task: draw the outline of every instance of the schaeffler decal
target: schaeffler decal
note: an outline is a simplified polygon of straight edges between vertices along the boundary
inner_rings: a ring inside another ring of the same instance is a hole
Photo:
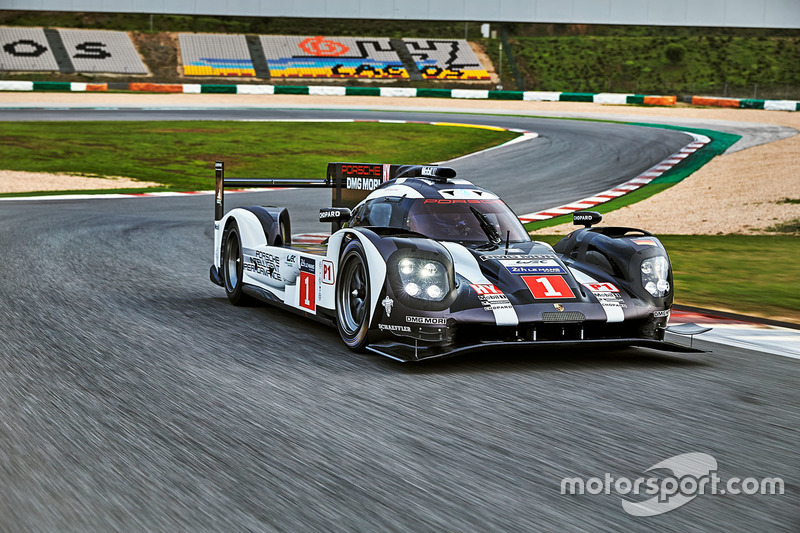
[[[385,324],[379,323],[378,326],[380,331],[385,331],[406,332],[411,332],[411,328],[408,326]]]
[[[571,299],[575,298],[574,294],[567,284],[566,280],[561,275],[550,275],[546,276],[521,276],[521,279],[525,282],[535,299],[548,299],[552,298]]]

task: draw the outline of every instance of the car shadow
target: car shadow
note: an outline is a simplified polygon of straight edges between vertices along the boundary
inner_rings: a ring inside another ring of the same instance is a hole
[[[624,368],[653,369],[663,367],[706,367],[710,364],[699,357],[705,354],[683,354],[668,353],[646,348],[631,347],[622,349],[596,348],[562,350],[550,348],[533,352],[529,349],[510,349],[476,352],[456,357],[416,362],[398,363],[388,360],[381,364],[396,367],[399,371],[411,374],[433,374],[498,372],[527,370],[532,371],[549,371],[576,368],[609,369]]]
[[[297,336],[297,347],[304,345],[318,347],[308,352],[320,357],[319,364],[325,364],[330,357],[349,356],[338,360],[362,369],[370,368],[379,372],[397,372],[411,374],[485,373],[490,372],[549,371],[577,368],[608,369],[620,368],[705,367],[710,365],[703,353],[670,353],[647,348],[606,348],[588,347],[584,349],[562,349],[550,347],[533,351],[529,348],[488,349],[452,357],[402,363],[370,352],[354,353],[341,342],[336,328],[297,315],[261,302],[255,302],[245,308],[239,307],[229,312],[231,321],[236,322],[234,316],[238,314],[238,321],[248,316],[250,321],[268,323],[285,331],[287,336]],[[214,303],[226,306],[230,305],[225,297],[211,298]],[[319,350],[318,346],[326,346],[325,350]]]

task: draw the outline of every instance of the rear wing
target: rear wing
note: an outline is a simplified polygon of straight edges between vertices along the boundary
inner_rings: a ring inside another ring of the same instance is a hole
[[[411,165],[345,163],[329,163],[327,167],[326,178],[322,179],[256,178],[248,177],[226,178],[224,174],[224,161],[216,161],[215,166],[216,177],[215,188],[215,221],[221,220],[224,215],[224,188],[231,188],[330,188],[332,192],[332,206],[339,207],[353,208],[384,182],[401,177],[418,177],[436,181],[444,181],[457,175],[454,170],[446,167]]]

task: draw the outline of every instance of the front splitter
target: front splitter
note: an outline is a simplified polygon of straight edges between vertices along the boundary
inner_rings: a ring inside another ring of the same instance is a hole
[[[387,342],[372,344],[365,348],[369,351],[387,357],[400,362],[416,362],[453,357],[490,350],[516,351],[523,350],[533,351],[556,348],[569,349],[645,347],[664,351],[686,353],[705,353],[705,350],[667,341],[661,341],[652,339],[624,338],[617,339],[574,340],[560,341],[495,341],[456,347],[420,347],[403,343]]]

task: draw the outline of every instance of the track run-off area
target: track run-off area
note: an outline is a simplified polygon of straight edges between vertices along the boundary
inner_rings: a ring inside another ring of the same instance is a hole
[[[356,530],[360,531],[795,530],[800,527],[799,464],[796,459],[800,373],[796,359],[695,340],[708,354],[675,355],[645,349],[488,353],[423,365],[404,365],[347,350],[334,330],[267,306],[236,308],[207,277],[212,255],[213,204],[210,196],[0,202],[0,249],[5,267],[0,292],[0,403],[3,415],[0,431],[0,530],[259,531]],[[538,137],[451,162],[460,175],[499,193],[517,213],[533,212],[605,191],[640,174],[693,140],[679,131],[608,123],[536,117],[341,109],[121,109],[0,109],[0,120],[351,119],[460,122],[534,131]],[[598,494],[561,494],[562,479],[665,477],[678,474],[651,466],[687,452],[713,456],[718,478],[782,478],[784,495],[702,494],[673,510],[648,517],[632,516],[621,501],[643,501],[651,496],[622,495],[613,487]],[[301,189],[229,195],[226,206],[262,204],[289,206],[294,232],[322,231],[316,209],[330,205],[329,193]],[[753,126],[714,124],[753,142],[764,132]]]

